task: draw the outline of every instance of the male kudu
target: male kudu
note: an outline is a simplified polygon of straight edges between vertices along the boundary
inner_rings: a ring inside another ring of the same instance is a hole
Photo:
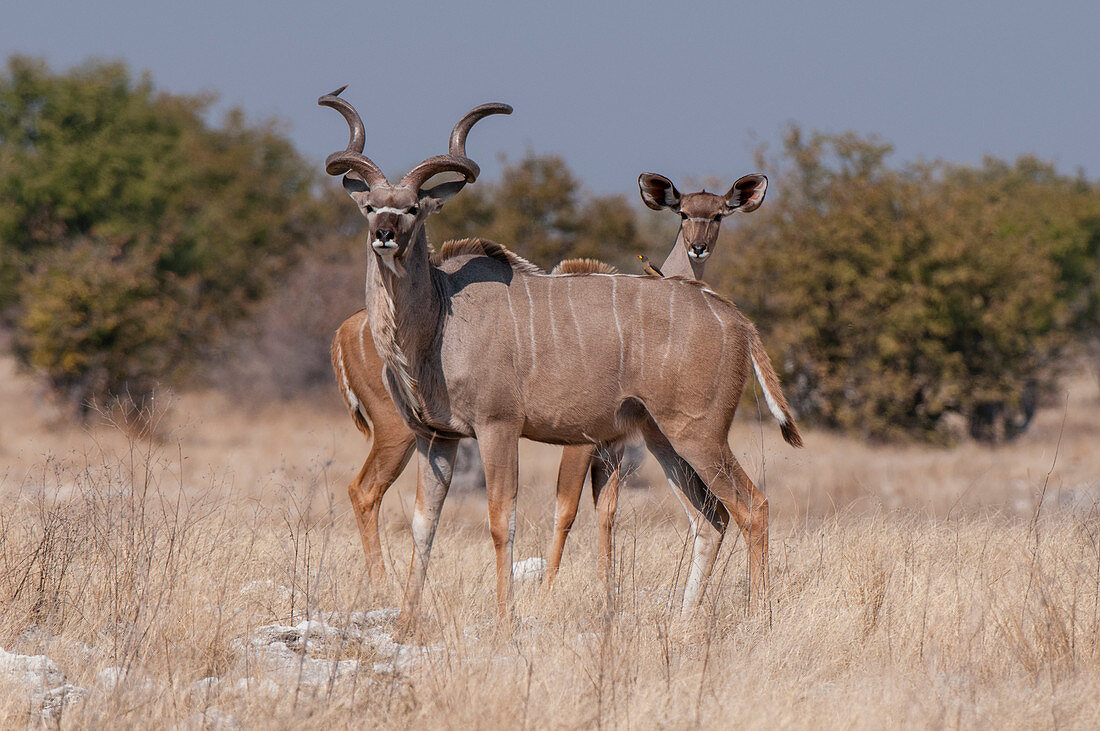
[[[707,519],[698,529],[684,607],[697,605],[730,516],[739,525],[749,550],[750,595],[759,603],[764,589],[768,527],[767,501],[735,461],[725,438],[751,369],[755,369],[788,442],[800,443],[798,431],[756,330],[732,303],[693,281],[619,275],[547,275],[497,244],[476,240],[460,242],[433,261],[424,226],[425,219],[480,172],[464,152],[465,133],[482,116],[510,111],[506,105],[483,105],[470,112],[452,134],[450,153],[425,160],[393,185],[370,159],[354,149],[363,132],[361,121],[350,105],[331,94],[318,101],[339,110],[353,129],[350,144],[326,159],[326,170],[334,175],[356,172],[361,179],[344,175],[344,185],[367,219],[370,245],[366,287],[367,316],[389,394],[415,436],[420,476],[412,526],[414,547],[402,612],[407,619],[419,602],[439,515],[449,484],[459,437],[477,437],[487,478],[490,530],[496,552],[498,614],[509,618],[512,606],[511,566],[518,481],[518,438],[573,445],[616,443],[639,430],[669,477]],[[459,172],[466,179],[425,189],[421,186],[436,173]]]
[[[370,332],[368,314],[365,308],[348,317],[337,329],[331,345],[331,359],[336,380],[356,427],[370,442],[370,449],[362,467],[347,489],[357,522],[368,570],[373,581],[380,582],[384,577],[379,525],[379,509],[384,495],[409,462],[415,443],[414,434],[405,424],[386,390],[383,380],[383,366]],[[622,455],[616,446],[605,447],[609,457],[594,460],[595,445],[566,445],[563,450],[557,485],[558,506],[555,515],[555,542],[552,548],[547,580],[557,571],[567,535],[575,517],[585,477],[591,464],[593,497],[597,512],[601,567],[606,568],[611,550],[611,531],[617,499],[618,465]],[[550,274],[613,273],[615,269],[599,261],[573,259],[561,262]],[[605,492],[601,490],[606,484],[611,488]]]

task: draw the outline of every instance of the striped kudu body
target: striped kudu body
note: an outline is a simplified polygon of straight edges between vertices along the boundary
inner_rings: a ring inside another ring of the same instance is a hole
[[[481,105],[466,116],[452,132],[450,154],[427,159],[393,185],[355,146],[363,136],[362,122],[349,104],[332,94],[318,100],[341,111],[353,130],[348,149],[330,155],[325,164],[329,174],[344,174],[344,185],[367,219],[372,256],[368,257],[366,292],[367,316],[390,396],[413,434],[420,473],[412,527],[414,547],[402,612],[407,621],[419,603],[437,523],[448,488],[459,437],[477,437],[486,475],[490,530],[496,554],[498,614],[505,619],[512,612],[512,560],[520,437],[568,445],[613,444],[639,430],[669,478],[701,513],[684,607],[697,605],[729,519],[733,518],[745,537],[749,552],[750,594],[758,603],[763,598],[768,534],[767,501],[736,462],[726,441],[730,425],[751,370],[756,370],[788,442],[801,440],[757,331],[733,304],[698,283],[681,279],[599,274],[549,276],[497,244],[476,240],[459,242],[432,262],[424,221],[480,170],[464,153],[468,128],[484,115],[510,111],[505,105]],[[465,180],[421,188],[431,176],[446,171],[460,172]],[[693,486],[691,472],[707,492]]]
[[[415,443],[414,434],[405,424],[386,390],[383,380],[383,364],[374,345],[366,309],[349,316],[337,329],[332,342],[331,355],[335,378],[357,428],[370,441],[370,449],[362,467],[347,489],[357,522],[368,570],[375,583],[384,578],[379,525],[379,509],[384,495],[409,462]],[[611,548],[611,531],[618,492],[618,467],[622,453],[615,445],[604,448],[609,456],[604,459],[592,459],[597,450],[595,445],[564,446],[557,481],[557,508],[555,514],[555,538],[547,575],[548,582],[558,568],[565,541],[577,511],[585,477],[591,464],[593,495],[599,529],[601,568],[607,567]],[[614,268],[594,260],[565,260],[550,273],[612,273]],[[612,487],[605,494],[602,489],[606,484]]]
[[[748,175],[738,179],[724,196],[703,191],[682,195],[666,177],[652,173],[639,175],[639,191],[644,203],[653,210],[667,209],[680,214],[681,224],[673,246],[659,270],[651,266],[646,258],[641,257],[648,274],[660,276],[677,276],[702,282],[705,266],[716,244],[722,219],[735,212],[750,212],[759,207],[765,197],[767,178],[762,175]],[[554,537],[547,568],[546,581],[551,582],[558,570],[568,535],[578,510],[585,476],[591,466],[593,502],[596,507],[599,538],[601,572],[609,569],[611,556],[611,534],[617,503],[623,452],[623,445],[609,445],[598,448],[593,444],[564,448],[557,481]],[[575,273],[584,273],[584,262],[574,266]],[[690,521],[692,516],[685,506]]]

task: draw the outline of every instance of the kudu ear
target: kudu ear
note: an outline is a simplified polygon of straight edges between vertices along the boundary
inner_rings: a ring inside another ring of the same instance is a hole
[[[671,181],[663,176],[652,173],[644,173],[639,176],[638,183],[642,199],[646,206],[654,210],[660,210],[667,207],[675,212],[679,210],[681,195]]]
[[[357,193],[369,192],[370,188],[368,184],[362,179],[345,175],[342,179],[342,184],[346,192],[351,196]]]
[[[735,211],[750,212],[759,207],[763,201],[768,183],[766,176],[759,174],[752,174],[741,177],[737,180],[725,196],[726,202],[726,215]]]
[[[420,189],[418,192],[418,198],[434,198],[442,203],[448,200],[462,190],[466,184],[466,180],[462,179],[461,180],[445,182],[426,189]]]

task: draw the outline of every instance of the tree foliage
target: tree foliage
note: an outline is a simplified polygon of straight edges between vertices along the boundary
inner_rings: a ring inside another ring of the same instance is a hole
[[[597,258],[618,265],[631,272],[636,268],[630,261],[633,254],[644,250],[648,237],[638,223],[635,209],[624,196],[594,196],[586,194],[581,184],[560,157],[529,154],[520,160],[506,165],[498,182],[488,184],[481,182],[469,187],[445,206],[428,224],[434,241],[477,235],[499,242],[548,269],[564,258],[585,257]]]
[[[0,313],[15,330],[18,355],[78,404],[128,390],[140,397],[156,382],[177,376],[219,332],[261,297],[295,243],[303,238],[318,214],[310,190],[314,178],[288,141],[270,125],[250,126],[236,109],[217,128],[204,121],[212,98],[158,93],[147,76],[135,79],[123,64],[93,62],[64,73],[53,73],[41,62],[12,56],[0,78]]]
[[[891,168],[885,163],[891,147],[873,138],[803,133],[795,127],[788,132],[780,159],[770,166],[781,193],[743,225],[733,245],[735,265],[720,268],[717,278],[765,332],[798,412],[821,423],[879,439],[916,435],[941,442],[956,435],[952,425],[961,419],[974,437],[985,439],[1009,437],[1027,425],[1038,395],[1050,389],[1072,343],[1096,331],[1100,192],[1093,183],[1060,175],[1052,167],[1028,157],[1011,164],[989,159],[977,167],[940,163]]]
[[[219,126],[206,122],[212,98],[162,93],[118,63],[91,63],[60,74],[33,60],[14,56],[0,75],[0,321],[13,330],[17,354],[75,405],[127,392],[138,398],[178,378],[203,355],[252,353],[276,379],[281,393],[328,378],[326,343],[339,316],[361,305],[362,219],[335,188],[316,189],[317,177],[272,125],[248,125],[239,111],[231,111]],[[958,435],[961,423],[974,437],[997,440],[1023,429],[1038,397],[1049,390],[1076,345],[1090,342],[1100,354],[1100,186],[1028,157],[1010,163],[989,159],[976,166],[927,163],[891,167],[889,144],[852,134],[822,135],[791,128],[776,160],[760,160],[774,187],[761,210],[725,226],[722,251],[707,271],[712,284],[733,298],[763,330],[792,402],[803,418],[875,438],[920,437],[944,442]],[[637,273],[634,253],[645,252],[659,259],[674,239],[675,217],[644,211],[628,196],[591,196],[559,157],[530,154],[505,166],[499,181],[472,184],[428,222],[434,241],[477,235],[496,240],[547,269],[567,257],[588,255]],[[261,334],[248,346],[249,329]]]

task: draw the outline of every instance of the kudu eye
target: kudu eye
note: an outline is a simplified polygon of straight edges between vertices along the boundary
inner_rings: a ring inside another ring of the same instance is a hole
[[[679,214],[682,220],[687,220],[688,217],[687,214],[681,211]]]
[[[714,223],[715,222],[720,222],[722,218],[721,214],[716,214],[713,218]]]
[[[418,215],[419,211],[419,206],[414,204],[414,205],[407,210],[409,214],[414,216]]]
[[[366,205],[365,208],[365,212],[369,214],[374,212],[374,208],[370,205]]]

